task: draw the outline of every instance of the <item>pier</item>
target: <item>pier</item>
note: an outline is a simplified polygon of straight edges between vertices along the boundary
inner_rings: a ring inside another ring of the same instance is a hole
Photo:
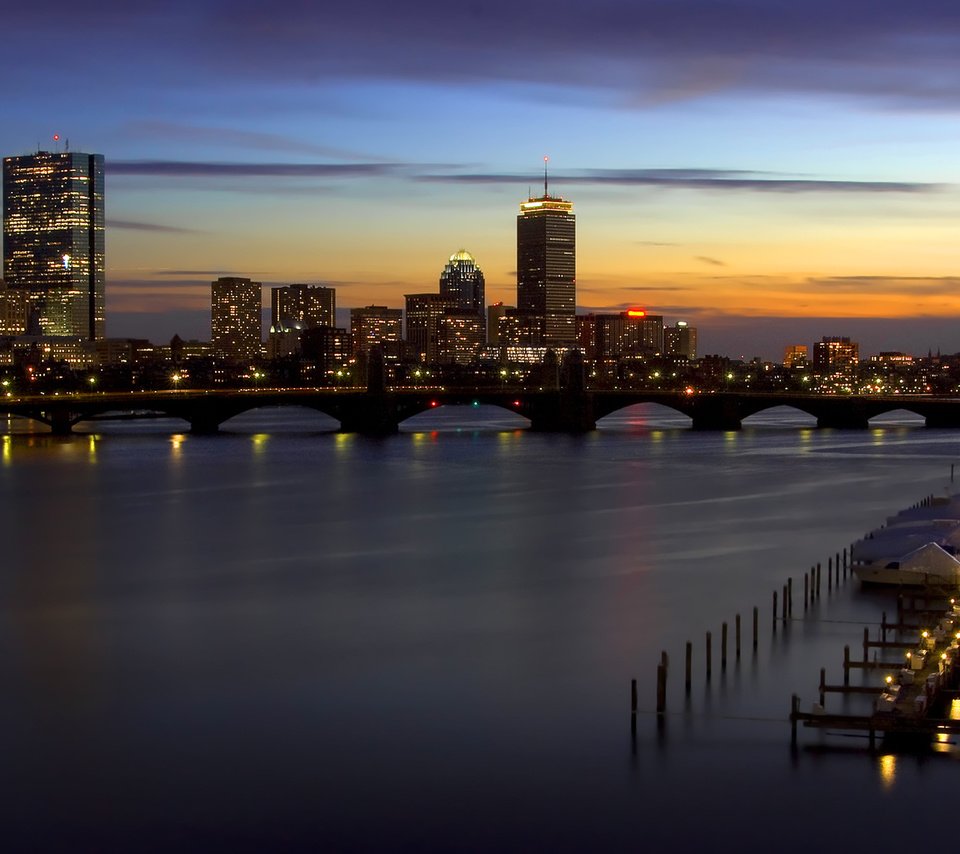
[[[900,597],[897,624],[888,624],[884,613],[875,642],[869,639],[869,629],[865,628],[861,660],[851,660],[849,645],[844,649],[843,684],[827,684],[825,668],[820,670],[819,699],[808,712],[801,711],[800,697],[792,695],[790,716],[792,746],[797,747],[798,724],[811,729],[863,732],[868,734],[871,748],[875,747],[877,735],[896,737],[924,737],[960,733],[960,720],[943,716],[944,702],[956,695],[960,671],[960,608],[955,599],[928,594],[919,606],[916,600],[908,605]],[[827,711],[825,702],[827,693],[867,695],[873,697],[873,711],[867,715]],[[851,686],[849,675],[852,668],[884,672],[881,684]],[[871,649],[882,653],[895,652],[902,656],[895,659],[870,659]],[[888,641],[885,635],[892,630],[901,639]]]

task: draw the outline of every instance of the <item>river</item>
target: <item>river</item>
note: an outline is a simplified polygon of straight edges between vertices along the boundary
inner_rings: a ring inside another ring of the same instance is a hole
[[[892,601],[846,582],[772,633],[769,597],[793,576],[796,604],[804,571],[926,494],[946,492],[960,436],[894,415],[861,432],[819,431],[797,412],[754,416],[738,433],[693,433],[681,416],[647,405],[611,417],[586,436],[531,434],[508,413],[451,407],[419,416],[385,440],[335,434],[322,416],[262,410],[227,423],[221,436],[190,436],[176,421],[80,425],[80,434],[60,439],[11,420],[0,438],[0,782],[5,850],[451,851],[722,850],[836,851],[889,844],[898,824],[936,823],[960,769],[951,743],[919,756],[867,753],[865,740],[801,732],[799,752],[789,751],[790,695],[814,702],[820,666],[838,680],[844,643],[855,644]],[[659,731],[654,718],[655,673],[662,649],[672,659],[666,725]],[[685,641],[695,641],[693,691],[684,697],[681,663]],[[635,676],[641,689],[636,740],[629,733],[629,685]],[[708,630],[715,643],[713,680],[704,680],[702,648]],[[730,662],[721,673],[718,646],[723,621],[731,626]],[[743,615],[745,643],[740,662],[731,653],[735,614]],[[755,654],[747,639],[753,606],[760,609],[760,642]]]

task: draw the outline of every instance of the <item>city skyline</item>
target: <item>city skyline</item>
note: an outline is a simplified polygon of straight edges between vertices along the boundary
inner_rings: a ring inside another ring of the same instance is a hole
[[[487,302],[515,302],[513,210],[536,187],[542,155],[551,156],[551,189],[575,202],[578,214],[578,311],[616,311],[635,304],[700,328],[700,351],[773,358],[789,343],[810,343],[825,335],[850,335],[864,350],[959,351],[960,284],[954,235],[958,205],[953,57],[960,20],[933,2],[906,8],[885,1],[828,14],[835,7],[682,3],[611,5],[551,16],[536,3],[488,5],[483,14],[419,2],[401,12],[381,3],[315,12],[284,2],[271,7],[269,28],[254,5],[224,16],[215,3],[169,4],[161,14],[102,3],[79,23],[90,60],[75,63],[74,30],[49,24],[58,5],[6,13],[9,47],[0,61],[9,95],[0,148],[6,157],[51,147],[54,132],[70,138],[71,148],[104,153],[107,173],[107,336],[142,335],[158,340],[204,334],[209,282],[220,276],[243,276],[274,286],[302,282],[335,287],[342,306],[403,305],[403,295],[432,289],[440,263],[455,247],[468,246],[485,270]],[[253,66],[237,64],[249,47],[261,59]],[[97,110],[73,92],[95,91]]]

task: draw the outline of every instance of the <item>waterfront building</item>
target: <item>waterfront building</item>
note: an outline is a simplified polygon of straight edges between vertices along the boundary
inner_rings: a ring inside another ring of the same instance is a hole
[[[306,329],[322,325],[334,326],[336,322],[336,293],[334,288],[316,285],[294,284],[271,288],[271,326],[277,330]]]
[[[824,336],[821,341],[813,344],[813,366],[815,373],[823,376],[835,374],[840,374],[848,376],[854,374],[859,362],[859,345],[848,337]]]
[[[589,314],[577,318],[578,342],[588,362],[616,362],[622,359],[662,354],[664,333],[662,316],[649,314],[643,309],[631,309],[615,314]]]
[[[402,342],[402,323],[403,313],[401,309],[395,309],[382,306],[372,305],[351,309],[351,332],[353,352],[356,357],[366,355],[373,346],[382,346],[385,358],[399,358]]]
[[[498,337],[500,346],[509,348],[524,347],[544,347],[542,318],[534,312],[511,308],[507,308],[498,319]]]
[[[104,205],[104,160],[102,155],[73,152],[38,152],[31,155],[8,157],[3,159],[3,256],[4,278],[8,288],[27,291],[31,310],[36,316],[36,329],[43,336],[63,336],[93,340],[104,338],[105,284]]]
[[[809,350],[807,345],[789,345],[785,348],[783,360],[783,365],[788,368],[793,369],[801,369],[807,367],[809,359]]]
[[[452,310],[459,313],[476,315],[484,324],[485,286],[483,273],[470,253],[461,249],[450,257],[440,277],[439,288],[441,297],[451,304]]]
[[[303,360],[311,362],[316,384],[334,384],[337,371],[343,370],[352,357],[351,336],[344,328],[323,325],[310,328],[303,331],[301,339],[301,353]]]
[[[696,359],[697,349],[697,328],[691,326],[685,321],[677,321],[676,325],[664,327],[663,332],[663,351],[665,355],[679,357],[692,361]]]
[[[233,277],[221,277],[211,284],[211,342],[216,355],[231,362],[249,362],[260,358],[262,345],[262,285],[247,278]]]
[[[576,250],[575,219],[572,202],[549,194],[545,168],[543,197],[531,197],[521,204],[517,220],[517,308],[538,319],[541,343],[551,347],[572,345],[576,339],[575,317],[576,295]]]
[[[412,358],[421,363],[432,364],[439,362],[439,346],[441,321],[445,314],[454,308],[454,303],[441,293],[405,294],[405,313],[406,333],[405,338]]]

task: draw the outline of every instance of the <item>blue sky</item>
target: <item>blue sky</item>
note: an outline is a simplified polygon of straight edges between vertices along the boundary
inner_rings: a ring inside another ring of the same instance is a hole
[[[108,173],[108,335],[207,337],[210,279],[221,274],[249,275],[266,283],[319,282],[336,285],[341,308],[378,302],[400,307],[404,293],[433,289],[447,256],[463,246],[475,255],[487,278],[488,300],[515,301],[515,213],[529,186],[537,189],[543,155],[551,156],[552,190],[573,200],[578,218],[578,303],[582,310],[615,310],[634,304],[699,325],[702,351],[778,357],[784,345],[836,334],[857,335],[864,350],[960,351],[957,228],[960,200],[955,150],[960,131],[960,7],[942,2],[714,2],[686,0],[561,4],[524,0],[461,4],[367,0],[334,6],[305,2],[171,2],[138,7],[107,1],[85,9],[57,1],[4,12],[2,154],[28,153],[60,133],[75,149],[105,154]]]

